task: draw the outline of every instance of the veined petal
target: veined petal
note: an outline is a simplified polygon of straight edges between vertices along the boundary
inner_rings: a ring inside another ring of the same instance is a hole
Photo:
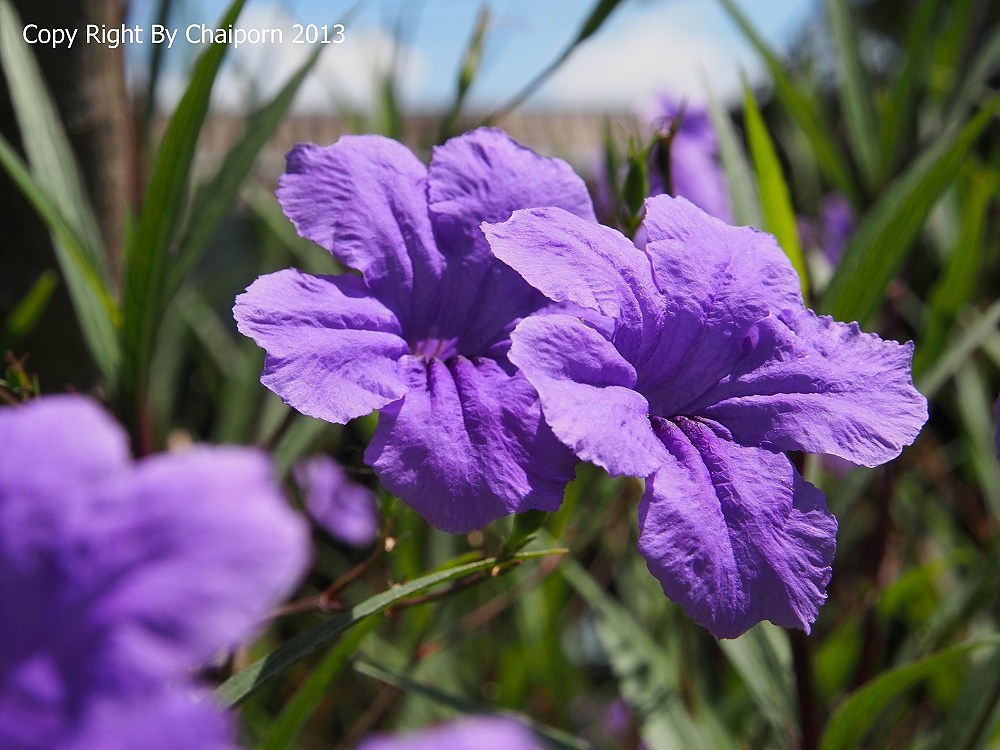
[[[626,359],[632,361],[657,332],[662,304],[653,284],[648,258],[618,231],[587,221],[558,208],[538,208],[515,211],[509,220],[501,224],[483,224],[483,230],[495,255],[515,270],[531,285],[555,302],[575,304],[600,313],[615,323],[614,344]]]
[[[313,276],[289,269],[258,278],[236,301],[234,313],[240,332],[254,339],[267,353],[261,382],[302,413],[337,423],[343,423],[368,413],[402,397],[408,390],[407,379],[399,360],[409,351],[396,316],[369,293],[363,281],[355,276]]]
[[[730,372],[735,361],[743,355],[742,344],[749,328],[760,319],[787,308],[802,309],[803,303],[796,273],[772,236],[746,227],[732,227],[711,216],[684,199],[662,195],[647,200],[645,226],[649,236],[644,250],[650,259],[654,282],[663,296],[664,313],[661,336],[634,361],[642,374],[638,388],[650,399],[654,414],[665,416],[680,413],[684,405],[696,398]]]
[[[914,387],[911,375],[912,344],[901,345],[861,331],[856,324],[844,324],[808,311],[786,311],[778,317],[769,317],[758,324],[753,337],[761,357],[751,351],[745,367],[741,366],[729,377],[707,392],[689,413],[700,414],[724,424],[737,441],[745,445],[765,445],[780,450],[797,450],[834,455],[870,467],[889,461],[914,441],[928,417],[926,400]]]
[[[614,475],[646,476],[654,472],[668,456],[653,432],[649,418],[649,405],[643,396],[634,390],[635,370],[605,337],[578,318],[561,314],[532,316],[522,321],[514,331],[509,358],[525,375],[538,392],[545,418],[557,437],[581,459],[595,463]]]
[[[535,391],[520,374],[511,375],[492,359],[456,357],[441,359],[416,360],[423,369],[422,384],[415,384],[406,397],[382,410],[379,423],[364,458],[375,469],[384,487],[404,500],[439,529],[456,533],[478,528],[507,514],[532,509],[553,510],[560,505],[566,483],[572,478],[573,458],[544,424]]]
[[[115,634],[104,660],[126,675],[131,671],[160,677],[179,676],[210,658],[219,649],[236,644],[250,632],[263,616],[289,593],[306,569],[309,545],[307,525],[284,502],[264,454],[237,448],[197,448],[181,453],[157,455],[138,463],[130,476],[125,475],[103,492],[127,498],[121,509],[127,510],[116,529],[107,532],[105,549],[95,563],[102,570],[103,591],[93,599],[88,619]]]
[[[757,448],[747,448],[732,442],[719,425],[679,418],[673,421],[655,419],[656,432],[671,457],[649,480],[640,507],[639,548],[667,596],[683,606],[692,618],[718,637],[734,638],[764,619],[779,625],[809,631],[825,598],[835,549],[836,521],[826,508],[822,493],[799,476],[785,455]]]
[[[426,168],[407,148],[393,140],[375,135],[345,136],[329,147],[300,143],[288,153],[286,173],[279,178],[278,201],[301,235],[319,244],[350,267],[360,270],[374,295],[397,314],[408,334],[424,336],[438,307],[438,285],[444,262],[435,244],[426,205]]]

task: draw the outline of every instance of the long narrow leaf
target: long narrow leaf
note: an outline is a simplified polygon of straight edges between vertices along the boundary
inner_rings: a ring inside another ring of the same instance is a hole
[[[828,126],[817,104],[806,94],[795,86],[778,57],[752,25],[733,0],[718,0],[764,60],[774,80],[776,95],[789,114],[806,136],[812,148],[820,168],[834,186],[854,203],[858,204],[859,192],[857,186],[836,143],[833,132]]]
[[[167,261],[183,209],[198,136],[209,109],[212,87],[227,50],[227,44],[213,43],[199,56],[185,93],[168,123],[155,157],[139,217],[126,257],[123,296],[123,336],[125,384],[129,408],[141,411],[147,387],[157,325],[161,319]],[[216,27],[221,28],[234,24],[245,0],[234,0]]]
[[[564,554],[565,550],[548,549],[546,550],[521,552],[502,559],[493,557],[440,570],[394,587],[372,597],[344,612],[333,616],[318,626],[297,636],[275,651],[250,665],[229,679],[217,689],[216,696],[223,705],[229,706],[243,701],[268,681],[310,654],[320,649],[369,616],[382,613],[394,605],[434,587],[475,573],[490,570],[496,566],[543,558],[557,554]]]
[[[798,274],[804,297],[808,298],[809,286],[806,266],[799,241],[795,215],[787,185],[771,138],[752,93],[748,87],[744,85],[744,98],[746,125],[750,150],[757,176],[757,181],[762,204],[764,228],[774,235]]]
[[[0,0],[0,57],[31,172],[41,189],[58,208],[67,223],[79,237],[81,251],[90,269],[109,289],[111,277],[98,226],[75,157],[35,58],[20,35],[23,24],[9,0]]]
[[[853,14],[852,4],[846,0],[826,0],[826,10],[836,47],[836,57],[840,81],[838,91],[853,152],[869,187],[877,185],[882,171],[872,87],[860,57],[859,44]]]
[[[324,47],[319,46],[290,78],[272,100],[248,118],[242,138],[229,151],[215,175],[198,190],[186,226],[185,233],[179,244],[179,255],[170,270],[166,299],[170,299],[199,259],[228,211],[242,184],[252,168],[260,151],[276,130],[294,99],[302,83],[314,67]]]
[[[883,673],[850,695],[839,707],[831,718],[821,742],[821,750],[849,750],[859,747],[882,711],[892,700],[914,685],[941,670],[953,668],[956,661],[974,650],[997,645],[1000,641],[1000,635],[978,641],[953,646],[915,663],[908,664]]]
[[[42,189],[29,173],[27,166],[8,142],[0,136],[0,163],[44,221],[53,237],[56,254],[89,349],[110,389],[114,389],[117,380],[120,354],[115,326],[117,307],[106,286],[86,258],[83,240],[63,215],[59,207]]]
[[[728,112],[723,108],[713,94],[709,100],[709,112],[718,144],[720,160],[727,179],[728,188],[733,211],[733,216],[735,224],[763,227],[763,220],[760,202],[749,161]]]
[[[905,173],[898,178],[862,220],[855,235],[849,244],[823,299],[823,308],[841,320],[855,320],[863,324],[880,307],[886,287],[906,260],[918,237],[926,217],[944,190],[952,181],[958,168],[1000,107],[1000,95],[996,95],[990,103],[962,128],[949,130],[919,156]]]

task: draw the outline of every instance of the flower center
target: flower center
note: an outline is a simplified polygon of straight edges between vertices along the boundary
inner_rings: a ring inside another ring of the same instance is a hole
[[[438,338],[423,339],[411,344],[410,350],[411,354],[422,356],[427,359],[447,359],[458,355],[457,345],[457,338],[442,339]]]

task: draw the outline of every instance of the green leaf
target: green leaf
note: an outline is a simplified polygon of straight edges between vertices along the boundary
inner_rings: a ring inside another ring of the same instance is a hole
[[[593,609],[597,616],[598,633],[618,683],[621,696],[629,705],[641,726],[641,737],[651,750],[699,749],[714,750],[719,747],[716,738],[708,735],[688,712],[681,696],[677,679],[679,672],[669,658],[666,650],[654,642],[646,630],[637,623],[628,611],[608,595],[600,585],[574,560],[566,559],[559,565],[559,572]]]
[[[127,408],[143,412],[157,327],[162,317],[167,262],[184,207],[198,136],[209,109],[212,87],[227,50],[227,45],[213,42],[198,58],[183,96],[167,125],[154,159],[138,219],[127,250],[123,286],[123,334],[124,368]],[[234,0],[216,26],[221,29],[234,24],[245,0]]]
[[[958,169],[1000,107],[1000,95],[996,97],[961,129],[951,129],[925,150],[900,177],[896,179],[861,221],[823,298],[823,308],[839,320],[865,322],[880,308],[886,288],[905,261],[916,242],[927,216],[945,189],[954,179]]]
[[[111,391],[117,382],[120,354],[115,326],[116,305],[108,289],[87,259],[83,240],[63,215],[58,205],[52,201],[30,174],[27,166],[9,143],[0,136],[0,163],[38,213],[53,236],[56,255],[88,346]]]
[[[996,459],[995,428],[992,405],[997,393],[989,390],[974,360],[968,360],[956,374],[956,399],[971,462],[991,514],[995,516],[1000,515],[1000,466]]]
[[[872,85],[861,62],[857,33],[854,22],[854,6],[847,0],[826,0],[826,9],[837,52],[836,57],[840,81],[838,92],[854,155],[869,186],[877,185],[882,172],[881,155],[879,145],[873,96]]]
[[[747,134],[752,158],[756,172],[759,191],[762,201],[764,228],[774,235],[798,274],[803,294],[808,303],[809,286],[806,266],[799,241],[794,210],[782,169],[771,138],[749,86],[744,83],[744,99]]]
[[[974,352],[984,345],[995,332],[1000,320],[1000,299],[983,313],[975,315],[973,320],[942,355],[931,369],[916,381],[918,390],[929,399],[960,369]]]
[[[28,291],[7,316],[5,323],[4,343],[0,343],[0,352],[10,347],[5,342],[11,339],[19,339],[30,333],[44,312],[58,283],[58,276],[53,270],[47,269],[41,273]]]
[[[730,199],[733,209],[734,224],[763,227],[763,219],[760,202],[749,161],[729,114],[718,101],[714,95],[710,93],[709,104],[709,111],[718,144],[720,160],[726,175]]]
[[[75,157],[35,58],[21,36],[22,22],[9,0],[0,0],[0,56],[28,162],[41,191],[46,194],[79,238],[81,251],[92,272],[109,288],[111,277],[100,234]]]
[[[379,614],[411,597],[437,586],[472,574],[490,570],[497,566],[503,567],[523,561],[539,559],[566,552],[560,549],[547,549],[538,551],[526,551],[502,558],[492,557],[439,570],[403,584],[397,585],[360,603],[341,613],[332,616],[318,626],[295,637],[267,656],[253,663],[222,684],[216,691],[216,698],[227,707],[243,701],[269,680],[285,671],[300,660],[320,649],[369,616]]]
[[[917,100],[919,92],[918,84],[924,81],[932,56],[928,53],[935,30],[934,22],[940,4],[939,0],[926,0],[917,5],[907,32],[905,61],[900,75],[892,89],[890,103],[887,114],[881,119],[880,145],[885,157],[885,168],[891,172],[895,168],[905,140],[906,129],[913,126]]]
[[[904,665],[883,673],[854,692],[843,701],[830,719],[821,742],[821,750],[852,750],[860,746],[880,714],[891,701],[916,684],[943,670],[954,669],[957,660],[975,650],[1000,644],[1000,635],[974,642],[955,645],[917,662]]]
[[[291,105],[302,83],[314,67],[324,47],[320,45],[289,79],[271,101],[248,117],[242,137],[229,151],[215,175],[198,190],[191,209],[177,259],[170,269],[166,297],[168,301],[180,287],[203,253],[228,211],[244,180],[250,172],[261,150],[274,133]]]
[[[983,742],[990,737],[991,724],[990,719],[995,713],[1000,697],[1000,651],[990,658],[977,665],[972,669],[950,711],[945,721],[944,727],[934,747],[935,750],[971,750],[982,746]]]
[[[332,647],[326,655],[313,669],[292,698],[287,701],[278,717],[272,725],[263,741],[257,746],[257,750],[283,750],[291,746],[330,688],[334,680],[361,644],[380,622],[376,616],[370,616],[361,621]]]
[[[490,713],[510,718],[526,725],[546,740],[548,745],[565,750],[592,750],[592,744],[560,730],[537,721],[526,715],[511,711],[503,710],[496,711],[470,700],[447,693],[433,686],[367,661],[359,661],[354,665],[357,672],[398,688],[408,693],[417,694],[466,715]]]
[[[836,144],[833,132],[826,124],[824,117],[815,101],[793,84],[781,61],[740,10],[733,0],[718,0],[764,60],[774,80],[776,96],[809,141],[819,167],[834,186],[854,204],[858,203],[859,191],[846,165],[846,160]]]
[[[480,69],[486,34],[490,26],[491,20],[489,6],[484,3],[479,10],[473,32],[470,38],[460,65],[455,97],[448,114],[442,119],[437,142],[442,143],[454,134],[465,99]]]
[[[768,623],[762,623],[735,639],[721,639],[718,645],[741,677],[748,691],[762,713],[776,730],[776,736],[788,742],[790,727],[795,727],[798,721],[796,697],[790,678],[792,659],[787,638],[782,629]]]

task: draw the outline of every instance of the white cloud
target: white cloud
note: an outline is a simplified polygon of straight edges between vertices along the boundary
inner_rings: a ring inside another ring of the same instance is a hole
[[[739,95],[741,68],[751,75],[760,69],[756,56],[726,28],[715,6],[694,0],[675,0],[656,12],[631,19],[625,26],[608,28],[580,47],[539,93],[536,102],[567,107],[611,109],[638,108],[663,91],[701,103],[707,99],[706,81],[717,97],[727,101]]]
[[[226,62],[216,81],[213,93],[213,106],[222,110],[243,111],[255,103],[262,103],[271,99],[312,53],[312,45],[294,43],[293,20],[285,10],[276,6],[258,5],[247,10],[241,17],[238,28],[280,30],[282,43],[244,44],[229,51]],[[388,33],[378,28],[347,28],[344,43],[326,45],[316,66],[301,86],[292,108],[297,112],[320,113],[334,111],[340,103],[359,110],[369,110],[377,100],[379,78],[391,66],[398,44]],[[425,88],[429,75],[429,64],[422,51],[409,48],[399,48],[402,59],[400,88],[409,102]],[[164,109],[176,105],[186,83],[186,76],[174,71],[162,81],[157,103]],[[182,27],[173,48],[187,44]],[[334,38],[332,27],[329,38]]]

